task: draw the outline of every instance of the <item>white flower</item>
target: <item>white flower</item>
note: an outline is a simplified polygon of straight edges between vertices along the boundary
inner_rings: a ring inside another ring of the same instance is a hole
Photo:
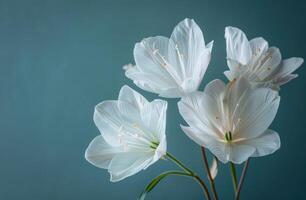
[[[118,100],[103,101],[95,107],[94,117],[94,121],[101,134],[95,138],[89,145],[84,156],[89,162],[98,167],[107,169],[111,175],[111,181],[118,181],[135,174],[143,169],[147,168],[166,154],[166,138],[165,134],[167,102],[162,100],[156,100],[149,102],[141,95],[127,86],[123,86],[120,91]]]
[[[244,162],[247,158],[263,156],[274,153],[280,146],[280,139],[278,135],[275,131],[268,129],[276,114],[279,104],[280,98],[277,92],[269,88],[254,88],[244,79],[235,79],[226,86],[221,80],[215,80],[209,83],[203,92],[195,92],[189,96],[183,97],[178,104],[180,113],[190,127],[181,126],[184,132],[193,140],[200,145],[209,149],[221,162],[226,163],[230,161],[237,164]]]
[[[185,19],[177,25],[174,29],[170,39],[162,36],[151,37],[143,39],[140,43],[136,43],[134,50],[134,58],[137,65],[127,65],[123,67],[126,71],[125,74],[128,78],[132,79],[137,86],[147,91],[159,94],[160,96],[174,98],[181,97],[186,94],[197,90],[201,82],[210,60],[213,41],[206,45],[205,44],[202,32],[196,23],[191,19]]]
[[[278,48],[274,47],[269,47],[267,41],[260,37],[255,38],[249,41],[243,31],[237,28],[233,27],[226,27],[225,32],[227,56],[227,63],[230,70],[223,72],[229,80],[243,76],[254,85],[269,87],[273,89],[279,90],[279,87],[284,84],[297,77],[297,74],[292,74],[303,62],[303,58],[293,57],[288,59],[282,60],[281,54]]]

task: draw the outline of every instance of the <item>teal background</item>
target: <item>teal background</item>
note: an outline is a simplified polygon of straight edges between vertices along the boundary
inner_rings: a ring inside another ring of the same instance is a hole
[[[132,49],[135,43],[145,37],[157,35],[169,36],[177,23],[187,17],[194,18],[203,30],[206,42],[215,41],[211,62],[201,87],[215,78],[225,79],[222,73],[226,68],[225,53],[224,28],[229,25],[240,27],[247,33],[248,37],[263,36],[271,44],[279,47],[284,58],[295,56],[306,57],[305,32],[306,23],[305,16],[306,5],[301,1],[288,0],[284,1],[249,1],[159,0],[120,1],[112,0],[93,1],[19,0],[0,0],[0,191],[0,200],[70,200],[96,199],[103,200],[135,199],[149,181],[162,171],[176,168],[171,162],[160,161],[145,171],[116,184],[110,183],[107,171],[96,168],[85,161],[84,152],[90,141],[99,133],[92,120],[93,108],[98,102],[109,99],[116,99],[121,85],[128,84],[150,99],[158,96],[140,90],[124,76],[122,66],[133,61]],[[305,109],[306,95],[305,91],[306,73],[305,64],[296,72],[301,76],[282,88],[281,93],[282,99],[278,114],[271,128],[279,132],[282,142],[282,148],[273,155],[251,160],[249,171],[242,193],[242,199],[254,200],[261,199],[305,199],[306,159]],[[167,133],[169,151],[205,177],[198,146],[188,139],[179,128],[179,123],[183,123],[176,106],[177,98],[169,101]],[[200,187],[192,180],[173,177],[163,181],[146,199],[204,199]],[[221,199],[232,199],[232,187],[227,166],[222,166],[216,180]]]

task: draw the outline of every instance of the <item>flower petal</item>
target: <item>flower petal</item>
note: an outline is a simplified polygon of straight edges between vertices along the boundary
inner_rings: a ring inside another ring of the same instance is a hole
[[[302,64],[304,62],[303,58],[293,57],[288,59],[283,60],[279,67],[279,72],[278,70],[274,77],[279,78],[284,77],[289,75],[299,68]]]
[[[247,145],[236,145],[238,144],[233,145],[229,144],[228,146],[227,155],[228,157],[228,161],[230,161],[236,164],[240,164],[246,161],[249,157],[253,155],[256,149],[254,147]]]
[[[118,136],[120,128],[123,122],[122,121],[121,114],[118,108],[118,106],[117,101],[104,101],[96,105],[94,115],[94,121],[97,127],[108,144],[112,145],[113,146],[119,146],[122,144],[120,144]]]
[[[107,143],[101,135],[99,135],[93,139],[86,150],[85,155],[86,160],[95,166],[101,168],[107,169],[110,162],[113,157],[117,154],[121,152],[122,152],[121,148],[115,147],[112,146]]]
[[[211,43],[206,50],[203,34],[201,30],[198,26],[193,19],[185,19],[178,24],[174,29],[169,41],[170,43],[168,51],[169,53],[169,60],[173,65],[183,79],[188,78],[192,78],[192,80],[197,80],[197,82],[201,80],[207,68],[208,64],[210,60],[210,54],[212,45]],[[198,83],[193,84],[196,86],[192,90],[194,91],[197,89]]]
[[[109,169],[108,170],[111,175],[111,181],[113,182],[117,182],[122,180],[137,173],[142,170],[142,169],[147,168],[151,161],[153,156],[153,152],[125,152],[127,153],[122,153],[115,156],[112,160],[109,165]]]
[[[251,59],[252,53],[249,42],[244,32],[237,28],[233,27],[226,27],[225,31],[226,45],[227,55],[227,59],[233,60],[238,62],[243,65],[246,65],[249,61]]]
[[[144,124],[149,128],[150,132],[150,133],[154,134],[154,137],[159,140],[161,138],[165,135],[166,123],[166,118],[167,102],[162,100],[155,100],[145,105],[143,109],[141,111],[141,117]]]
[[[182,90],[175,85],[169,85],[169,81],[162,77],[156,74],[143,72],[136,67],[133,67],[126,70],[125,74],[129,79],[133,80],[134,84],[135,84],[140,88],[146,91],[154,93],[159,94],[159,96],[170,98],[175,98],[183,96],[183,94]]]
[[[216,140],[210,134],[200,130],[192,127],[189,127],[181,125],[180,124],[181,128],[188,137],[199,145],[202,146],[206,147],[207,146],[214,140]]]
[[[252,88],[252,85],[243,77],[242,77],[238,79],[235,79],[229,83],[227,85],[223,101],[223,115],[224,117],[229,116],[234,116],[237,109],[237,106],[244,102],[245,98],[248,97],[250,92]],[[226,119],[226,121],[231,121],[231,119]]]
[[[281,62],[281,54],[279,49],[275,47],[270,47],[262,58],[261,58],[259,66],[255,72],[260,81],[263,81],[267,79],[271,79],[269,77],[271,76],[278,67]]]
[[[154,162],[158,160],[165,155],[166,155],[167,151],[167,145],[166,136],[164,133],[159,140],[159,144],[155,151],[155,154],[153,158],[152,162]]]
[[[147,38],[136,44],[134,50],[134,56],[137,68],[141,72],[159,77],[162,80],[163,86],[167,85],[167,88],[178,87],[180,84],[181,80],[179,75],[173,66],[169,62],[167,59],[168,57],[168,51],[169,39],[161,36],[156,36],[158,37],[153,37]],[[155,83],[158,84],[158,82]]]
[[[221,99],[222,94],[225,90],[226,86],[223,81],[219,80],[220,79],[216,79],[208,83],[205,87],[204,93],[205,93],[212,97],[215,101],[219,102]]]
[[[191,94],[182,98],[178,103],[179,111],[181,115],[188,124],[188,125],[192,127],[203,131],[216,137],[222,137],[223,139],[223,134],[219,127],[219,123],[218,119],[220,118],[220,112],[218,106],[211,97],[203,92],[195,92]]]
[[[280,140],[279,136],[275,131],[268,129],[263,134],[258,137],[253,139],[247,140],[243,142],[242,143],[246,145],[249,145],[255,148],[256,150],[252,156],[252,157],[256,157],[265,156],[273,153],[280,148],[281,143]]]
[[[256,56],[256,58],[260,57],[262,54],[266,53],[266,50],[267,52],[269,45],[268,47],[268,43],[264,38],[260,37],[256,37],[258,38],[253,38],[253,39],[249,41],[250,46],[254,56]]]
[[[279,78],[277,78],[272,82],[274,87],[275,87],[276,90],[279,90],[279,86],[283,85],[294,79],[298,77],[298,75],[296,74],[289,74],[289,75]]]
[[[236,125],[234,137],[237,138],[255,138],[262,134],[266,130],[267,130],[270,125],[274,119],[276,115],[279,106],[280,98],[277,92],[271,89],[267,88],[256,88],[239,103],[235,109],[235,112],[233,118],[234,122]]]
[[[126,85],[124,85],[121,89],[119,93],[119,95],[118,100],[124,102],[130,103],[132,105],[140,112],[143,108],[148,102],[143,96],[128,86]]]

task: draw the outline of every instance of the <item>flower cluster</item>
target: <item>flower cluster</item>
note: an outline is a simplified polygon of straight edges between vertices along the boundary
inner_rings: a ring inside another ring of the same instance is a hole
[[[271,154],[280,148],[280,138],[277,132],[269,128],[277,113],[280,101],[279,90],[282,85],[297,77],[297,74],[292,74],[303,62],[302,58],[295,57],[282,60],[280,50],[275,47],[269,47],[268,42],[260,37],[249,40],[243,31],[234,27],[225,27],[225,33],[228,71],[223,72],[230,82],[226,83],[220,80],[214,80],[207,84],[203,92],[199,88],[210,61],[212,52],[213,41],[206,44],[201,30],[193,19],[185,19],[174,28],[170,38],[159,36],[146,38],[135,45],[134,50],[135,65],[130,64],[123,67],[126,76],[130,79],[140,88],[166,98],[180,98],[178,104],[179,112],[188,125],[181,125],[183,132],[192,140],[203,148],[210,150],[217,160],[225,164],[229,162],[232,166],[246,161],[251,157],[258,157]],[[185,171],[172,173],[185,173],[202,183],[198,176],[173,156],[166,151],[166,119],[167,101],[158,99],[150,102],[137,92],[127,86],[123,86],[120,91],[118,100],[104,101],[95,106],[94,121],[101,134],[92,141],[86,151],[85,156],[88,161],[98,167],[107,169],[111,175],[111,181],[119,181],[136,173],[148,167],[163,157],[173,160]],[[216,173],[216,159],[209,173],[212,184]],[[216,191],[213,191],[215,199],[218,199]],[[206,198],[211,199],[209,194],[206,190]],[[207,188],[202,181],[204,192]]]

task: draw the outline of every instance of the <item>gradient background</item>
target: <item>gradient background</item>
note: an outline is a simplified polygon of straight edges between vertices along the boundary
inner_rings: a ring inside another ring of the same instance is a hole
[[[85,161],[84,152],[90,141],[99,133],[92,120],[94,106],[102,100],[115,99],[122,85],[127,84],[135,88],[151,100],[158,96],[140,90],[124,76],[122,65],[133,61],[132,51],[135,43],[145,37],[159,35],[169,36],[177,23],[187,17],[194,18],[203,30],[206,42],[215,40],[211,62],[201,87],[215,78],[225,79],[222,73],[226,68],[225,53],[224,28],[229,25],[240,27],[246,32],[249,38],[261,36],[280,48],[284,58],[295,56],[306,57],[305,33],[306,27],[305,13],[306,7],[303,1],[285,1],[269,2],[265,0],[257,1],[181,1],[177,0],[127,1],[104,0],[100,1],[64,1],[46,0],[28,1],[0,0],[0,190],[0,200],[81,200],[85,199],[98,200],[135,199],[149,181],[163,170],[177,168],[171,162],[161,161],[147,170],[116,184],[110,183],[107,171],[96,168]],[[271,128],[279,132],[282,140],[282,148],[271,156],[251,160],[249,171],[242,193],[242,197],[249,200],[266,199],[288,200],[289,199],[305,199],[306,139],[305,129],[306,103],[305,85],[306,81],[305,64],[296,72],[301,76],[281,89],[281,105],[276,119]],[[199,151],[199,147],[186,137],[178,126],[184,121],[178,114],[176,99],[169,101],[167,132],[169,151],[205,177]],[[204,199],[200,187],[190,179],[172,177],[161,183],[146,199]],[[232,186],[227,166],[222,166],[216,180],[221,199],[232,199]]]

